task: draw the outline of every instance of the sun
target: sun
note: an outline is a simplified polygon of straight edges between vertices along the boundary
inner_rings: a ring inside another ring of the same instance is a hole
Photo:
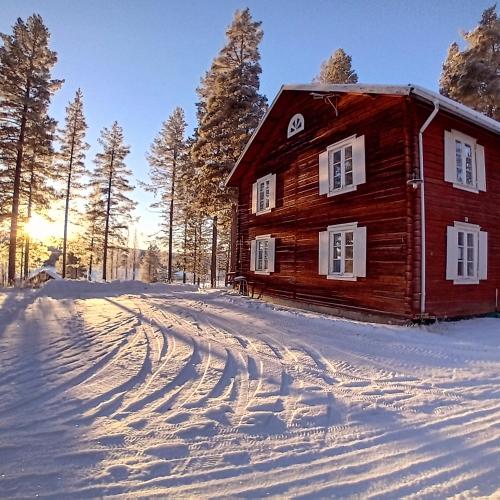
[[[57,224],[40,215],[35,213],[31,217],[27,224],[25,226],[25,232],[29,235],[32,240],[43,241],[55,236],[60,236],[61,231],[61,227]]]

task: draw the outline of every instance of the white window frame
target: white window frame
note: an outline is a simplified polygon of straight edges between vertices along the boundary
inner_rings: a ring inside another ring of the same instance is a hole
[[[274,272],[275,264],[275,238],[272,238],[271,234],[260,235],[251,241],[250,264],[250,270],[256,274],[269,275]],[[264,248],[265,244],[266,254],[260,255],[260,248]],[[267,263],[267,265],[263,264]]]
[[[265,214],[271,212],[276,205],[276,174],[269,174],[258,179],[252,186],[252,213],[259,215]],[[260,201],[261,193],[264,193],[264,207],[260,209]],[[266,183],[268,183],[268,191],[266,194]]]
[[[320,195],[325,194],[330,197],[357,190],[357,186],[366,182],[365,161],[365,146],[364,135],[360,136],[352,135],[327,147],[319,156],[319,187]],[[337,163],[334,160],[336,152],[340,152],[341,185],[335,188],[333,185],[334,181],[334,167]],[[351,147],[351,167],[350,174],[352,178],[350,184],[346,184],[346,150]]]
[[[445,181],[452,183],[455,188],[475,193],[486,190],[484,151],[484,147],[478,144],[476,139],[461,132],[453,129],[450,131],[445,130]],[[466,183],[465,145],[469,145],[471,149],[471,159],[472,179],[471,183]],[[456,144],[458,141],[461,145],[462,169],[462,181],[458,179],[457,154]]]
[[[333,225],[328,226],[326,231],[319,233],[319,274],[324,276],[328,279],[334,280],[355,281],[360,277],[366,277],[366,247],[367,243],[366,232],[366,227],[359,227],[357,222]],[[341,242],[340,253],[340,272],[334,272],[333,267],[333,256],[335,239],[335,235],[340,235]],[[346,246],[352,246],[352,258],[346,259]],[[347,233],[352,233],[352,245],[347,245],[346,237]],[[352,260],[352,271],[346,271],[346,260]]]
[[[481,230],[479,225],[456,221],[453,226],[448,226],[447,230],[446,279],[452,280],[454,284],[479,284],[481,280],[487,279],[487,233]],[[469,250],[472,250],[472,266],[473,273],[469,274],[468,270],[469,258]],[[468,243],[469,238],[469,234],[472,238],[472,249]],[[460,261],[462,265],[462,275],[459,274],[459,265]],[[462,234],[462,244],[460,244],[460,234]]]
[[[305,126],[305,121],[303,115],[299,113],[297,113],[290,119],[287,130],[287,138],[290,138],[300,132],[304,130]]]

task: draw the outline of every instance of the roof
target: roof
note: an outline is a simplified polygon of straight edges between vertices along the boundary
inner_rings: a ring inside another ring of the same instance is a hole
[[[30,273],[27,278],[27,280],[30,280],[40,274],[44,272],[49,276],[54,279],[61,279],[63,278],[59,275],[54,267],[46,266],[35,269],[31,272]]]
[[[364,94],[397,95],[412,95],[419,99],[426,101],[433,104],[437,102],[440,108],[497,134],[500,134],[500,122],[486,116],[466,106],[446,97],[417,85],[412,84],[402,85],[364,84],[290,84],[282,86],[262,119],[250,138],[240,156],[226,180],[227,185],[255,138],[258,134],[261,127],[266,120],[282,93],[286,91],[298,91],[320,93],[341,93]]]

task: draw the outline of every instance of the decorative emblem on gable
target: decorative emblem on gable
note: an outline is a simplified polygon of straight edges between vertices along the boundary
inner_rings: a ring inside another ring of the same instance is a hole
[[[287,134],[287,138],[289,138],[303,130],[304,130],[304,118],[302,114],[298,113],[293,116],[290,120],[288,126]]]

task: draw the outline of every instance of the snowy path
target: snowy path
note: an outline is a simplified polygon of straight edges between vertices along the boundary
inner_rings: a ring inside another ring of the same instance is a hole
[[[290,312],[219,292],[200,293],[188,287],[148,286],[137,283],[107,285],[52,282],[42,291],[0,293],[0,497],[42,497],[76,498],[109,495],[229,496],[360,497],[394,497],[500,496],[500,319],[482,319],[417,328],[362,324],[313,314]]]

